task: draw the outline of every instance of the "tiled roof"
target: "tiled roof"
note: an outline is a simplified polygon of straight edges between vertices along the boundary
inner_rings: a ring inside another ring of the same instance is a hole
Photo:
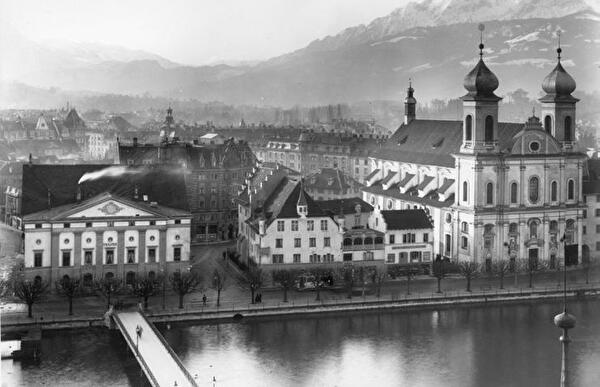
[[[385,221],[388,230],[398,230],[421,229],[429,229],[434,228],[430,218],[424,210],[420,209],[413,209],[409,210],[390,210],[380,211]]]
[[[426,188],[429,183],[435,178],[431,177],[433,176],[425,175],[422,182],[419,184],[418,189],[418,190],[422,190]]]
[[[459,152],[462,141],[462,121],[426,120],[417,119],[407,125],[402,125],[373,156],[380,159],[397,161],[428,165],[436,165],[446,167],[455,167],[455,161],[451,154]],[[523,124],[517,123],[498,123],[498,129],[499,149],[504,150],[515,134],[523,128]]]
[[[362,199],[358,197],[354,197],[352,198],[339,199],[329,200],[324,200],[316,201],[316,204],[324,211],[331,216],[336,216],[341,213],[346,214],[354,214],[356,211],[356,206],[359,205],[362,213],[369,213],[373,211],[373,207]]]
[[[126,198],[134,198],[134,189],[137,185],[139,197],[147,195],[149,201],[157,202],[162,205],[179,209],[189,210],[185,186],[184,174],[171,166],[165,166],[151,166],[137,167],[142,173],[113,177],[103,177],[96,180],[88,181],[81,184],[82,194],[85,199],[107,192]],[[76,202],[78,182],[85,173],[98,171],[115,165],[93,165],[89,164],[71,165],[40,165],[32,164],[23,167],[23,189],[22,214],[28,214],[48,209],[48,192],[50,192],[52,207]]]
[[[339,170],[332,168],[323,168],[318,172],[306,176],[305,183],[305,188],[311,191],[315,190],[331,190],[337,192],[344,192],[350,188],[363,186],[359,182],[348,176]]]
[[[405,176],[398,184],[399,187],[404,187],[409,181],[415,177],[415,174],[407,173],[406,172]]]
[[[443,183],[441,187],[438,190],[439,193],[444,194],[452,185],[455,181],[454,179],[446,178],[445,178]]]
[[[141,200],[136,201],[132,200],[105,192],[80,202],[76,202],[29,214],[23,217],[24,221],[55,220],[62,219],[69,214],[75,212],[83,210],[106,200],[113,199],[162,217],[182,217],[191,216],[190,212],[172,208],[158,204],[155,205]]]
[[[438,208],[450,207],[454,202],[454,194],[450,195],[446,201],[442,202],[431,198],[431,193],[422,198],[418,197],[416,194],[416,189],[410,190],[403,194],[399,190],[394,187],[387,190],[383,189],[380,183],[376,183],[371,186],[362,188],[362,191],[374,194],[417,203]],[[415,193],[415,195],[410,195],[411,191]]]

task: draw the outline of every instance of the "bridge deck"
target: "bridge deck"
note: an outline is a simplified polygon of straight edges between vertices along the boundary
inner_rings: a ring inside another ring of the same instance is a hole
[[[170,348],[164,339],[152,324],[140,312],[115,312],[114,318],[117,325],[147,376],[149,381],[153,386],[170,387],[175,385],[179,387],[184,386],[197,386],[190,374],[183,366],[175,354]],[[136,339],[136,330],[138,326],[142,328],[142,334]]]

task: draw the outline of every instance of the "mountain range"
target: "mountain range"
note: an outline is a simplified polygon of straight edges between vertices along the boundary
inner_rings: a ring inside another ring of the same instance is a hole
[[[462,79],[478,59],[479,23],[485,21],[484,41],[485,45],[484,59],[500,80],[499,94],[521,88],[536,96],[540,91],[542,79],[556,63],[556,29],[562,30],[563,64],[578,82],[578,89],[592,92],[598,90],[600,55],[600,16],[583,0],[425,0],[411,3],[365,25],[351,27],[337,34],[314,41],[302,49],[254,64],[199,66],[183,66],[151,53],[97,44],[63,44],[43,45],[29,41],[15,32],[0,38],[0,46],[6,48],[0,74],[3,81],[18,81],[31,86],[103,93],[132,94],[147,94],[172,98],[194,98],[205,101],[213,100],[236,104],[284,106],[377,100],[402,100],[409,78],[413,79],[417,98],[424,100],[455,97],[464,94]],[[10,105],[11,96],[8,91],[0,94],[0,106]]]

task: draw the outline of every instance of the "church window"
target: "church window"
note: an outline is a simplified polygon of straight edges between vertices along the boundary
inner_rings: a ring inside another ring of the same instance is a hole
[[[512,204],[516,204],[518,201],[518,186],[516,182],[512,182],[510,188],[510,203]]]
[[[471,141],[472,139],[472,117],[471,115],[467,115],[465,121],[465,140],[467,141]]]
[[[570,179],[568,182],[568,188],[567,199],[570,200],[574,200],[574,183],[573,179]]]
[[[531,221],[530,224],[529,229],[530,227],[530,239],[537,239],[537,230],[538,226],[537,221]]]
[[[486,204],[491,205],[492,205],[494,201],[493,194],[493,183],[489,182],[491,183],[487,183],[486,188]]]
[[[532,141],[529,145],[529,147],[530,151],[534,152],[538,152],[540,149],[540,143],[536,141]]]
[[[462,191],[463,197],[463,201],[466,202],[468,201],[468,184],[465,180],[463,183],[463,193]]]
[[[546,115],[544,121],[544,128],[547,133],[552,134],[552,119],[550,115]]]
[[[539,179],[536,177],[531,177],[529,181],[529,198],[531,203],[537,203],[537,202],[539,198]]]
[[[518,232],[518,224],[516,223],[510,223],[509,226],[509,234],[514,234]]]
[[[485,127],[484,140],[486,143],[493,142],[494,138],[494,121],[492,116],[488,115],[485,120]]]
[[[551,186],[551,200],[552,202],[556,202],[557,200],[557,183],[556,181],[552,181]]]
[[[572,131],[571,124],[572,126],[571,118],[570,116],[566,116],[564,122],[564,141],[572,141]]]

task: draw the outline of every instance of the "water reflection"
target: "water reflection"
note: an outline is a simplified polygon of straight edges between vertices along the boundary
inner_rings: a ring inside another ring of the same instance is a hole
[[[532,304],[438,310],[328,316],[270,321],[249,320],[239,324],[199,325],[173,325],[170,330],[159,327],[192,375],[198,375],[200,385],[212,386],[212,378],[216,376],[217,386],[486,386],[540,386],[557,385],[559,378],[560,354],[559,331],[552,323],[552,318],[560,309],[560,303]],[[101,329],[86,331],[68,331],[44,333],[42,361],[38,364],[17,364],[11,370],[8,363],[2,362],[2,385],[86,385],[137,386],[144,381],[139,375],[139,367],[125,349],[125,344],[117,335]],[[600,323],[600,303],[594,300],[573,303],[571,310],[578,318],[578,325],[572,332],[572,365],[576,378],[574,386],[596,386],[600,376],[600,338],[597,334]]]

